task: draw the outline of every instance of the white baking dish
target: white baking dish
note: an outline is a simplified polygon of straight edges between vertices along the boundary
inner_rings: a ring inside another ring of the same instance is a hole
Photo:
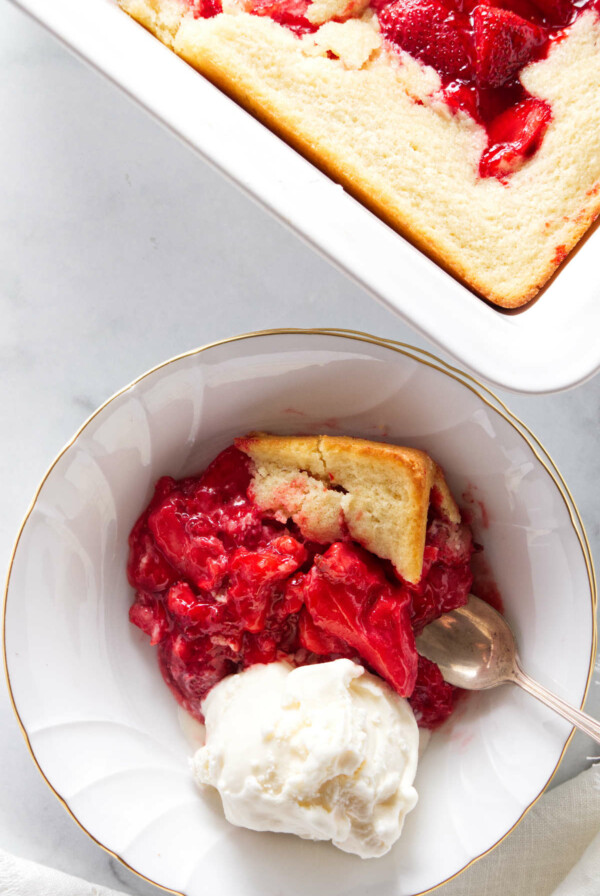
[[[113,0],[13,0],[111,79],[207,159],[410,324],[485,378],[510,389],[538,393],[560,390],[584,381],[600,368],[600,283],[594,251],[600,244],[600,234],[592,234],[557,275],[537,302],[518,314],[500,313],[468,291],[297,153],[120,11]],[[339,324],[350,326],[358,322],[347,320]]]

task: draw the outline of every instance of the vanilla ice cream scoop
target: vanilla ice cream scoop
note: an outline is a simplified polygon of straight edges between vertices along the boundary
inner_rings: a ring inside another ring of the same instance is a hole
[[[195,753],[192,766],[199,783],[212,785],[220,792],[226,818],[233,824],[255,830],[293,833],[307,839],[332,840],[335,846],[365,858],[384,855],[400,835],[406,814],[415,806],[418,797],[412,785],[417,767],[419,736],[416,721],[407,701],[396,694],[387,684],[347,658],[293,669],[287,662],[258,665],[220,681],[203,703],[207,736],[206,744]]]

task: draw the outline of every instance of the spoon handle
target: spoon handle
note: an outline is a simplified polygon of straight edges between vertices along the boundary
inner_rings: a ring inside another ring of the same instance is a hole
[[[600,722],[583,712],[575,708],[528,676],[520,667],[516,665],[510,680],[551,708],[573,725],[583,731],[600,744]]]

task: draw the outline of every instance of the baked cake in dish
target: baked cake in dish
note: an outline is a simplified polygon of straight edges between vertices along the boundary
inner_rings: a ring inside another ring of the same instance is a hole
[[[595,0],[487,0],[297,0],[117,0],[123,9],[341,184],[357,198],[473,290],[502,307],[519,307],[534,297],[600,212],[600,26]]]

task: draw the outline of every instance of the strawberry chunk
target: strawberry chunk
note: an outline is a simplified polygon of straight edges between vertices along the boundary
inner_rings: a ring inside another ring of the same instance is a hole
[[[427,533],[422,577],[419,583],[407,586],[412,597],[411,614],[412,627],[417,633],[432,620],[466,603],[473,579],[470,562],[473,551],[472,535],[467,526],[453,524],[440,519],[433,519],[428,528]]]
[[[351,658],[357,653],[343,640],[315,624],[309,612],[304,606],[300,612],[298,625],[300,644],[309,651],[320,656],[332,657],[337,656]]]
[[[267,664],[278,660],[278,647],[277,640],[273,633],[262,631],[257,633],[244,632],[241,654],[244,668],[256,664]]]
[[[232,445],[219,454],[206,469],[200,478],[194,477],[184,480],[179,484],[187,491],[195,492],[195,491],[212,493],[216,500],[217,505],[237,500],[241,496],[245,496],[251,477],[248,457]]]
[[[290,536],[283,536],[274,540],[267,548],[263,548],[258,552],[251,552],[241,546],[231,557],[229,568],[229,585],[226,597],[233,602],[246,630],[252,632],[258,632],[263,629],[273,600],[280,595],[279,585],[297,570],[307,557],[307,553],[300,543]]]
[[[277,554],[287,562],[292,561],[295,565],[295,569],[299,568],[308,558],[308,553],[305,547],[291,535],[284,534],[276,537],[272,540],[268,546],[268,550]]]
[[[545,39],[545,35],[540,27],[527,21],[510,10],[480,5],[476,7],[473,13],[473,24],[476,59],[475,64],[476,81],[480,86],[497,88],[509,82],[521,68],[533,59],[537,49]]]
[[[539,24],[543,23],[545,17],[540,7],[531,0],[494,0],[493,7],[504,9],[511,11],[527,21]],[[570,3],[570,0],[565,0],[566,3]],[[548,0],[548,2],[554,2],[554,0]],[[540,1],[545,3],[545,0]]]
[[[248,12],[260,16],[268,16],[279,24],[288,28],[298,35],[314,32],[319,28],[306,18],[306,12],[310,4],[310,0],[245,0],[244,5]]]
[[[419,726],[424,728],[435,729],[452,713],[458,694],[458,690],[445,682],[437,665],[431,662],[424,657],[418,656],[418,672],[414,690],[409,700]]]
[[[472,534],[468,526],[461,524],[454,524],[439,518],[432,520],[428,526],[426,540],[426,555],[423,576],[427,571],[427,557],[431,557],[433,562],[440,562],[450,565],[468,564],[473,552],[473,545]]]
[[[130,550],[127,568],[128,580],[133,587],[149,591],[160,592],[176,581],[177,576],[174,569],[157,549],[152,537],[146,528],[146,517],[142,516],[132,530],[129,540]]]
[[[188,637],[193,637],[210,632],[222,632],[231,627],[231,621],[228,617],[226,605],[208,601],[195,594],[190,585],[184,582],[179,582],[169,589],[166,600],[168,610],[175,617],[178,624],[185,632]]]
[[[568,24],[573,15],[573,5],[571,0],[531,0],[535,5],[550,22],[557,25],[564,25]]]
[[[441,615],[466,604],[473,578],[468,564],[454,566],[450,566],[440,563],[436,563],[431,567],[426,580],[421,588],[412,592],[412,602],[411,619],[414,630],[417,634],[430,622]]]
[[[409,614],[409,599],[405,590],[388,582],[380,566],[360,547],[343,543],[335,543],[320,557],[316,557],[314,566],[306,576],[305,587],[305,604],[314,624],[354,648],[366,663],[388,681],[401,696],[410,695],[414,687],[417,670],[417,656]]]
[[[540,145],[552,117],[549,106],[541,100],[531,97],[506,110],[493,121],[489,129],[488,146],[482,155],[479,168],[480,176],[485,177],[495,176],[501,178],[514,172],[529,158],[534,154]]]
[[[190,621],[192,613],[197,603],[197,599],[195,594],[189,584],[183,582],[179,582],[168,591],[167,598],[167,606],[170,612],[177,617],[180,622],[185,623]]]
[[[210,18],[222,12],[222,7],[221,0],[188,0],[188,3],[192,11],[194,18]]]
[[[304,602],[303,585],[304,575],[300,573],[293,576],[285,583],[285,587],[282,595],[273,602],[271,609],[271,618],[275,623],[279,623],[292,614],[299,614]]]
[[[214,650],[208,638],[191,641],[180,634],[164,639],[158,647],[159,663],[165,681],[180,704],[201,721],[205,721],[200,707],[203,700],[213,686],[226,676],[237,671],[237,665],[226,648]]]
[[[433,66],[443,76],[455,77],[467,76],[471,68],[468,47],[468,18],[449,8],[439,0],[395,0],[379,12],[378,17],[382,32],[386,38],[424,63]]]
[[[255,15],[269,16],[274,18],[286,14],[291,17],[297,18],[304,17],[310,4],[310,0],[246,0],[245,7]]]
[[[169,624],[163,606],[153,594],[138,591],[135,600],[129,611],[129,620],[149,636],[151,645],[156,645],[165,638],[169,631]]]
[[[227,556],[222,543],[216,536],[194,535],[194,522],[185,511],[179,510],[177,496],[172,500],[168,500],[148,517],[148,527],[159,549],[175,569],[199,588],[208,590],[218,587],[226,571],[227,565]]]

